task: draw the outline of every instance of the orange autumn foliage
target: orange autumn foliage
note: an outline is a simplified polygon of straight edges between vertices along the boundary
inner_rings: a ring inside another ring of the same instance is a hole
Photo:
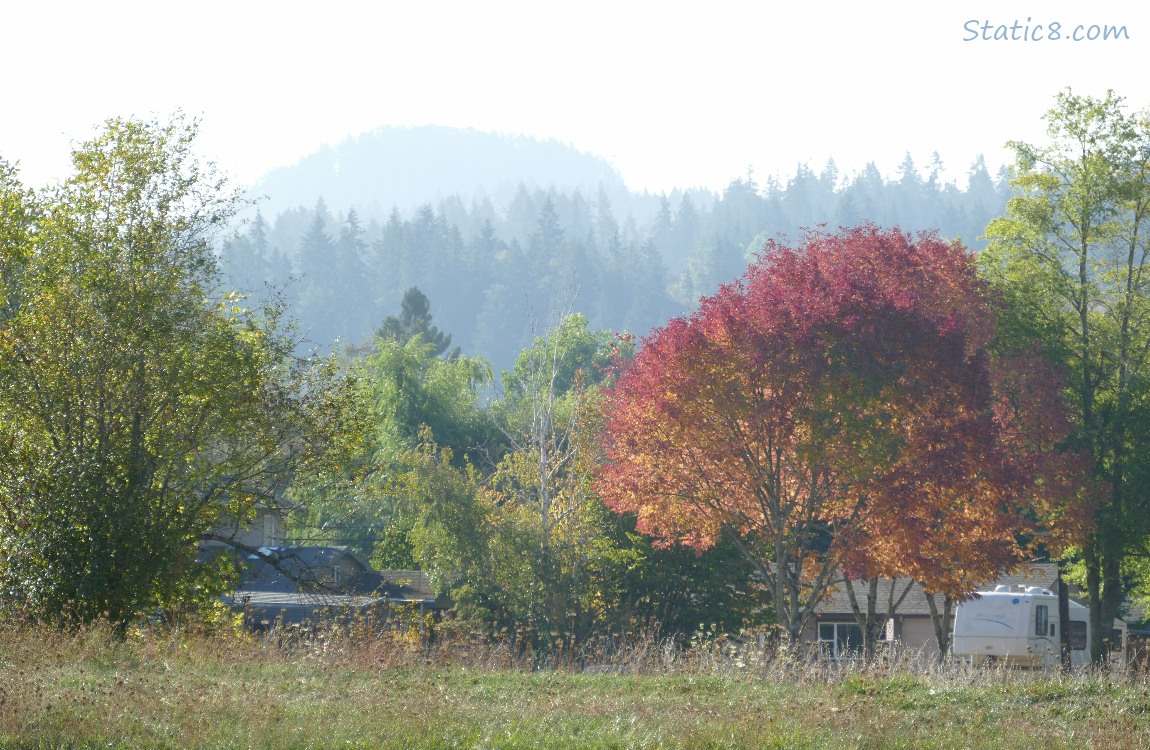
[[[857,576],[911,576],[930,590],[961,597],[1020,558],[1019,539],[1049,537],[1042,525],[1047,518],[1077,519],[1070,484],[1057,478],[1073,473],[1053,451],[1070,426],[1048,397],[1061,387],[1052,373],[1028,360],[990,356],[995,317],[970,255],[958,244],[865,225],[836,234],[813,232],[795,249],[772,241],[743,277],[703,301],[694,315],[673,320],[647,338],[636,356],[624,365],[605,399],[604,462],[596,486],[609,508],[637,514],[641,529],[668,544],[681,543],[702,550],[727,533],[756,564],[770,593],[779,621],[795,637],[840,567]]]

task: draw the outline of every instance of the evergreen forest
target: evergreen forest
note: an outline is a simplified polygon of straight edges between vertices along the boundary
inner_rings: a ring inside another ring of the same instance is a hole
[[[772,236],[800,237],[805,228],[854,226],[864,219],[879,225],[933,229],[978,250],[987,221],[1002,212],[1009,194],[1005,174],[991,175],[981,157],[969,166],[964,187],[945,180],[938,153],[921,165],[908,153],[894,176],[883,176],[872,162],[858,174],[842,174],[831,160],[819,169],[801,163],[789,178],[736,176],[720,194],[696,188],[658,195],[629,192],[607,164],[552,143],[529,155],[550,166],[517,172],[485,169],[467,149],[491,150],[488,159],[521,157],[522,143],[443,127],[408,131],[382,130],[371,149],[368,135],[270,175],[259,188],[278,191],[268,201],[275,215],[257,209],[220,252],[227,284],[257,297],[273,289],[285,297],[306,346],[325,351],[366,343],[387,316],[398,314],[405,291],[415,286],[433,303],[435,319],[466,355],[483,357],[499,375],[532,340],[532,325],[557,312],[583,313],[592,328],[643,334],[694,307],[697,300],[738,277]],[[443,176],[443,152],[458,160],[470,179],[492,181],[485,189],[443,195],[428,184],[438,174],[445,184],[466,184],[466,178]],[[420,148],[430,162],[420,167],[410,156],[398,163],[394,148]],[[334,175],[318,171],[320,156],[339,167]],[[310,204],[288,207],[283,196],[312,198]],[[403,169],[402,176],[370,174],[373,162],[378,170]],[[405,177],[413,185],[405,194],[395,184]],[[392,205],[381,205],[380,194],[394,198]]]

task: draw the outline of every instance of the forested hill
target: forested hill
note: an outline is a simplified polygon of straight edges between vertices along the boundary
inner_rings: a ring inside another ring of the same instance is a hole
[[[467,202],[489,200],[498,207],[510,201],[519,185],[594,194],[601,185],[613,199],[627,191],[622,178],[606,160],[555,141],[541,141],[526,137],[510,137],[468,129],[433,126],[408,127],[384,127],[347,139],[337,145],[324,147],[291,166],[277,168],[263,177],[251,190],[251,196],[260,200],[265,215],[274,215],[288,209],[313,206],[321,196],[332,211],[343,212],[354,206],[363,218],[385,218],[394,207],[407,214],[427,202],[435,203],[451,195]]]
[[[607,162],[560,145],[441,128],[384,129],[323,151],[267,176],[258,190],[277,193],[222,251],[229,284],[258,294],[269,284],[283,290],[308,342],[327,351],[338,337],[344,345],[365,342],[388,315],[398,314],[405,290],[416,286],[429,298],[435,322],[465,354],[485,357],[498,374],[530,341],[533,327],[544,326],[555,312],[583,312],[593,328],[642,334],[691,309],[696,299],[739,275],[767,238],[825,224],[831,229],[865,221],[915,231],[933,229],[976,248],[987,221],[1003,212],[1008,192],[1002,177],[991,177],[981,159],[970,167],[964,187],[943,180],[938,156],[922,168],[908,155],[895,176],[883,176],[873,164],[856,174],[840,174],[832,161],[817,171],[801,164],[786,180],[737,177],[719,194],[696,190],[657,195],[629,193]]]

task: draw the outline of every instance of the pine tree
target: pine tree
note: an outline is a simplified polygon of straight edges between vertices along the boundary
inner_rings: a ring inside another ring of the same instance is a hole
[[[420,336],[423,342],[431,346],[431,356],[455,360],[460,354],[459,346],[448,352],[451,345],[452,337],[438,329],[432,322],[429,299],[416,287],[410,287],[402,299],[400,316],[389,316],[376,331],[376,337],[395,341],[401,344],[406,344],[416,336]]]

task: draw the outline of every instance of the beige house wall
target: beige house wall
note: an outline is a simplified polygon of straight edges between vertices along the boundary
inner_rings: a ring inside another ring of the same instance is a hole
[[[938,643],[932,620],[928,617],[916,617],[902,617],[900,632],[898,639],[901,649],[912,652],[919,652],[932,657],[938,654]],[[954,628],[951,623],[947,629]]]
[[[256,548],[278,546],[283,540],[281,510],[260,506],[256,510],[256,516],[252,522],[242,527],[232,518],[224,518],[218,527],[213,529],[213,533],[230,540],[241,547]],[[201,546],[209,547],[225,544],[218,541],[204,541]]]
[[[905,616],[896,614],[893,628],[895,641],[903,651],[921,652],[930,657],[934,657],[939,649],[933,623],[929,616]],[[853,618],[848,617],[823,615],[808,622],[801,634],[801,643],[813,647],[817,642],[818,622],[856,623]],[[953,622],[949,627],[953,629]]]

